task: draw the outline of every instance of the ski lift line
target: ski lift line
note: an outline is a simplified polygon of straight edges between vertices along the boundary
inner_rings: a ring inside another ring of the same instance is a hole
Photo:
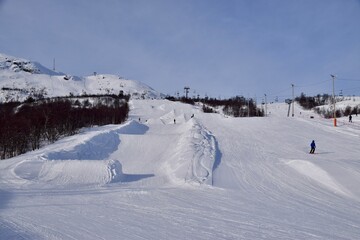
[[[289,87],[283,90],[268,94],[267,96],[271,98],[275,97],[282,98],[290,98],[291,96],[290,94],[286,95],[279,95],[279,93],[287,92],[291,90],[292,87]],[[324,84],[325,83],[329,83],[330,80],[323,80],[325,81],[320,81],[315,83],[304,85],[295,85],[296,88],[304,88],[313,86],[318,85]],[[337,80],[350,81],[360,81],[360,79],[351,79],[341,78],[337,78]],[[353,88],[349,88],[343,89],[341,90],[355,90],[359,88],[357,87]]]
[[[292,94],[283,94],[289,92],[290,89],[286,90],[288,91],[281,91],[273,93],[267,94],[267,96],[279,96],[279,97],[282,96],[287,96]],[[283,93],[281,94],[279,95],[279,93]]]
[[[352,90],[354,91],[355,90],[360,90],[360,87],[353,87],[351,88],[344,88],[340,89],[343,91]]]
[[[267,95],[267,96],[269,99],[278,97],[280,99],[285,98],[283,99],[287,98],[291,98],[293,96],[291,95]]]
[[[287,92],[292,88],[290,87],[288,88],[280,91],[274,92],[276,93],[272,93],[268,96],[272,97],[270,96],[278,96],[279,93]]]
[[[339,78],[336,80],[345,81],[356,81],[360,82],[360,79],[353,79],[343,78]]]
[[[295,85],[295,87],[301,88],[308,87],[316,85],[318,85],[329,82],[331,80],[327,80],[319,82],[306,85],[301,85],[303,86],[299,85]]]

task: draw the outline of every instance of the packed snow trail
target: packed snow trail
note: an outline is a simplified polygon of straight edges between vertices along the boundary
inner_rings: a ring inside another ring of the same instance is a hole
[[[358,187],[360,183],[360,170],[358,140],[356,128],[352,134],[342,128],[334,129],[328,123],[316,118],[308,119],[309,111],[293,118],[285,117],[287,105],[269,105],[270,116],[266,118],[248,118],[236,119],[216,114],[203,114],[199,107],[161,100],[132,100],[129,122],[120,126],[111,125],[85,130],[81,134],[63,139],[42,149],[0,162],[0,239],[235,239],[357,239],[360,234],[360,192]],[[309,142],[315,138],[318,147],[315,155],[309,155]]]

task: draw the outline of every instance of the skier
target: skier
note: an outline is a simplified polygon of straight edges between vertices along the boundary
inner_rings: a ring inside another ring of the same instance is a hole
[[[352,115],[349,115],[349,122],[352,122]]]
[[[315,142],[313,139],[310,145],[311,147],[310,154],[314,154],[316,146]]]

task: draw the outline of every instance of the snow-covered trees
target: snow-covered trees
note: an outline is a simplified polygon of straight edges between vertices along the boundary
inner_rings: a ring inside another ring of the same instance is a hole
[[[327,105],[331,105],[332,103],[332,98],[330,95],[326,94],[320,95],[319,93],[318,95],[314,97],[310,96],[306,96],[303,92],[300,96],[294,99],[305,109],[312,109],[317,113],[321,115],[326,118],[332,118],[333,116],[333,110],[331,107],[329,108],[323,106]],[[358,106],[345,106],[347,107],[337,108],[336,111],[336,117],[348,116],[348,115],[360,113],[359,108]],[[340,98],[336,98],[337,102]]]

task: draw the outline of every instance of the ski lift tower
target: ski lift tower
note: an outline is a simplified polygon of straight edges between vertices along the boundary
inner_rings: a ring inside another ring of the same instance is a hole
[[[190,89],[191,88],[187,86],[183,88],[185,89],[184,90],[186,99],[188,99],[188,94]]]
[[[287,116],[288,118],[290,114],[290,110],[293,100],[291,99],[285,99],[285,104],[286,102],[289,106],[288,109],[288,113]]]
[[[331,76],[333,80],[333,113],[334,123],[334,127],[338,126],[337,125],[336,114],[336,102],[335,95],[334,82],[336,77],[334,77],[336,76],[331,74]]]
[[[267,117],[268,116],[267,111],[267,96],[265,93],[264,95],[265,99],[264,97],[265,101],[264,100],[265,107],[265,117]]]
[[[295,103],[294,98],[294,84],[290,84],[292,85],[292,117],[294,117],[294,101]]]

